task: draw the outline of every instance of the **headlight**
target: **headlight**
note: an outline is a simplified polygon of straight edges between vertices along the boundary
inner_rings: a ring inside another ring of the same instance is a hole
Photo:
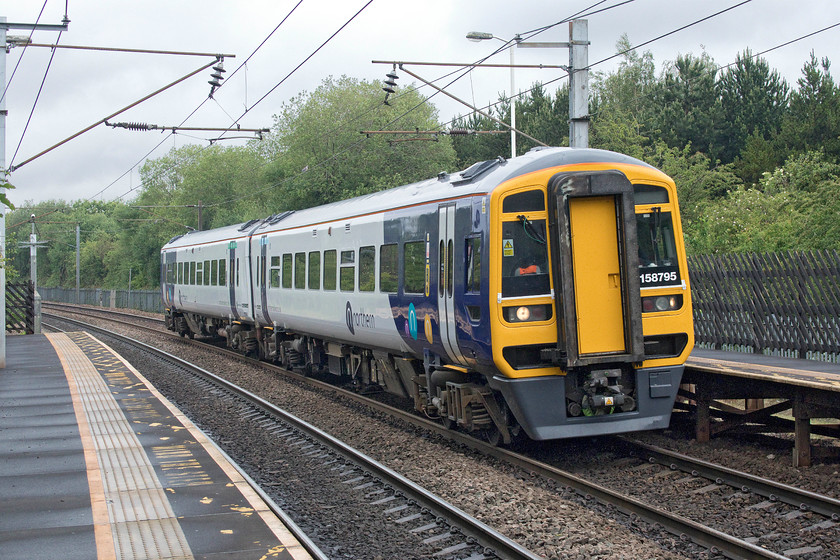
[[[642,309],[644,313],[671,311],[676,310],[681,308],[683,303],[683,299],[681,295],[665,295],[663,296],[658,296],[642,298]]]
[[[530,306],[518,306],[504,307],[503,310],[506,321],[511,323],[542,321],[549,320],[552,316],[552,310],[551,305],[532,305]]]

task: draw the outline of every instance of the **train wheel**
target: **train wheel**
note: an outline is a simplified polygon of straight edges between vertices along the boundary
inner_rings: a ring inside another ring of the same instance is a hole
[[[503,445],[503,438],[501,433],[495,425],[489,428],[482,431],[483,438],[489,443],[494,446],[499,447]]]

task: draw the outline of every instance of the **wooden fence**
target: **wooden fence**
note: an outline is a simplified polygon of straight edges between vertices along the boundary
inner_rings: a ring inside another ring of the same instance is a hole
[[[695,333],[697,345],[720,349],[745,351],[836,362],[840,360],[840,255],[834,250],[759,254],[749,253],[690,257],[688,265],[694,305]]]

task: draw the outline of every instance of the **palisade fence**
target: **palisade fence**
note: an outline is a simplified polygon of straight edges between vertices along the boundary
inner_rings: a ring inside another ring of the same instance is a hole
[[[835,362],[840,362],[840,255],[835,250],[758,254],[750,253],[689,257],[688,262],[694,308],[695,334],[697,345],[702,347]]]
[[[118,290],[96,289],[79,289],[79,304],[107,307],[139,309],[145,311],[163,313],[163,307],[160,290]],[[75,289],[39,287],[38,292],[44,302],[49,301],[65,303],[77,303]]]

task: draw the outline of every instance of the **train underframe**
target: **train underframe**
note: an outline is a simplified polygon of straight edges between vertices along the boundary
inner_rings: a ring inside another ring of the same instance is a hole
[[[307,375],[328,374],[350,384],[354,390],[364,393],[383,391],[411,400],[416,411],[439,421],[447,428],[458,428],[482,437],[494,445],[508,445],[525,434],[537,440],[591,434],[587,429],[574,428],[574,424],[591,424],[594,416],[638,416],[638,370],[628,367],[575,369],[565,375],[518,380],[486,375],[442,363],[437,356],[428,355],[422,360],[266,327],[194,314],[166,311],[166,328],[189,338],[200,336],[224,339],[227,347],[253,358],[272,362]],[[662,423],[639,425],[638,418],[625,429],[607,429],[603,432],[630,431],[639,427],[662,427]],[[534,400],[544,411],[535,412],[519,404]],[[659,411],[667,426],[671,405]],[[543,428],[538,424],[547,422],[556,426]],[[518,419],[525,419],[526,430]]]

